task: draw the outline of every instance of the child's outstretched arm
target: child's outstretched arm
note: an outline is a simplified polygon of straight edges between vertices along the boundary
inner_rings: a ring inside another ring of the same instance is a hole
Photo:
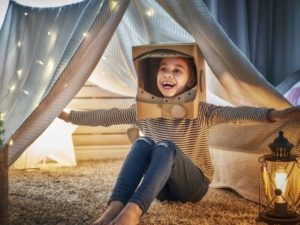
[[[206,121],[207,126],[210,127],[219,124],[233,124],[239,126],[252,125],[256,125],[263,122],[272,122],[281,121],[296,120],[300,120],[300,106],[296,106],[292,107],[282,110],[278,110],[272,109],[247,106],[229,107],[231,106],[217,106],[212,104],[206,103],[200,103],[200,110],[201,114],[200,118]]]
[[[294,120],[300,120],[300,106],[295,106],[282,110],[275,110],[275,109],[270,111],[269,113],[269,117],[270,121],[274,121],[273,122],[277,121]]]
[[[96,126],[109,126],[119,124],[136,124],[135,105],[134,105],[127,109],[120,109],[116,108],[108,109],[102,109],[86,111],[72,111],[69,113],[65,111],[61,112],[58,117],[66,122],[70,122],[77,125]]]

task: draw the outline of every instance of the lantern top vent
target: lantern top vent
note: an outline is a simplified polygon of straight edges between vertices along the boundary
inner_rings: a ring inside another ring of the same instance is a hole
[[[295,146],[291,143],[290,143],[286,137],[284,137],[284,135],[283,131],[279,131],[279,136],[274,139],[274,141],[268,146],[271,148],[272,152],[272,156],[273,160],[279,160],[277,161],[283,160],[287,160],[291,158],[291,153],[290,155],[291,149]]]

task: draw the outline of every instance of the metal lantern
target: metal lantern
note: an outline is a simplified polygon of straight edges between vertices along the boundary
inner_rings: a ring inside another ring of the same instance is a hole
[[[300,215],[299,211],[300,203],[300,164],[299,157],[290,153],[294,145],[289,142],[287,138],[285,138],[281,130],[278,137],[268,146],[271,148],[272,152],[259,158],[259,162],[261,163],[261,173],[263,182],[266,201],[262,207],[261,199],[259,203],[260,207],[259,214],[259,220],[268,224],[300,224]]]

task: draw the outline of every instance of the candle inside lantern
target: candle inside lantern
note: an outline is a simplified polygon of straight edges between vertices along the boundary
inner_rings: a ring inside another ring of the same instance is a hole
[[[286,187],[286,183],[287,175],[284,171],[280,170],[275,173],[275,181],[276,189],[279,190],[280,190],[281,194],[277,196],[276,201],[278,203],[284,203],[285,201],[283,197],[285,195]]]

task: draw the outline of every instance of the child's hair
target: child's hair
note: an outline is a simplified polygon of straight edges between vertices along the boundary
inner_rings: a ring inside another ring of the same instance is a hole
[[[191,86],[194,87],[196,85],[197,81],[197,71],[195,63],[193,58],[189,58],[183,57],[181,58],[187,63],[189,74],[190,72],[191,78],[189,79],[193,78],[194,80],[194,84]]]

